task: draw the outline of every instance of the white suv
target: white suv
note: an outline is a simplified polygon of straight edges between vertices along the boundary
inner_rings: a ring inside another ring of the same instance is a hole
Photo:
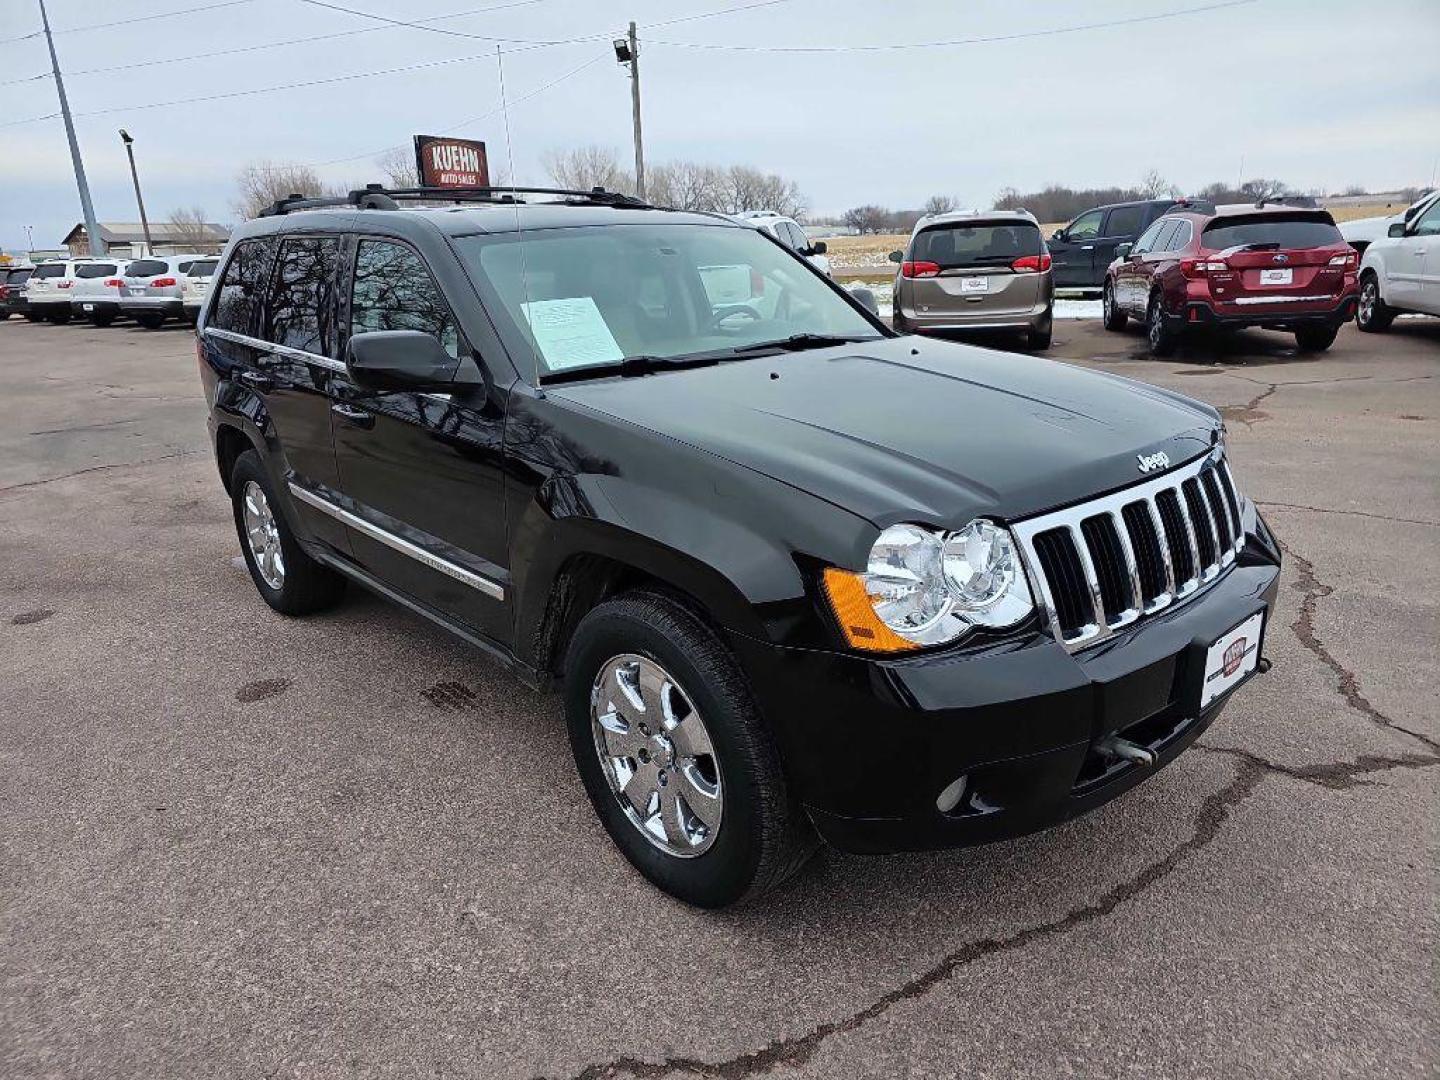
[[[1440,192],[1436,192],[1405,222],[1391,222],[1385,237],[1373,241],[1365,250],[1360,269],[1360,299],[1356,317],[1359,330],[1377,333],[1388,328],[1398,313],[1440,314]]]
[[[210,284],[219,260],[218,256],[197,259],[184,270],[181,282],[181,294],[184,316],[189,323],[193,324],[208,294]]]
[[[110,325],[120,313],[120,292],[128,260],[103,261],[98,260],[77,264],[74,273],[74,283],[70,290],[71,313],[75,317],[86,319],[99,328]]]
[[[736,221],[767,234],[803,256],[818,270],[827,276],[831,276],[830,262],[825,254],[827,249],[825,242],[812,242],[797,223],[792,219],[771,211],[745,211],[731,216]]]
[[[76,284],[76,272],[79,267],[106,260],[81,258],[77,259],[49,261],[39,264],[25,284],[25,294],[29,310],[42,318],[58,324],[69,322],[72,316],[71,294]],[[113,268],[114,262],[105,262]]]

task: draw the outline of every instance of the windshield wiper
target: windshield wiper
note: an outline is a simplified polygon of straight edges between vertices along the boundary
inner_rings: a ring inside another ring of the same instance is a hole
[[[875,340],[879,340],[879,335],[847,335],[804,333],[796,333],[785,338],[734,346],[725,352],[736,355],[744,355],[767,350],[790,351],[799,351]]]
[[[678,355],[669,357],[644,354],[626,357],[619,361],[585,365],[546,373],[542,378],[542,383],[549,384],[612,376],[632,377],[652,374],[657,372],[706,366],[745,358],[764,352],[799,351],[865,341],[879,340],[879,336],[835,335],[808,333],[798,333],[786,338]]]

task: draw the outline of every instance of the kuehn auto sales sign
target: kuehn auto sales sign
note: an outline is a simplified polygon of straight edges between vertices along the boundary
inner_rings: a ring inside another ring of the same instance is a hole
[[[437,136],[415,135],[414,140],[419,184],[425,187],[448,187],[465,188],[490,186],[485,142]]]

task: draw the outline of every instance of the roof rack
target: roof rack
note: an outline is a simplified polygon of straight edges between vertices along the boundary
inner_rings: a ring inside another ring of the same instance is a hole
[[[1216,214],[1216,204],[1211,200],[1194,197],[1180,197],[1175,200],[1174,205],[1169,208],[1168,212],[1178,211],[1205,214]]]
[[[1308,209],[1315,209],[1320,207],[1314,196],[1302,195],[1277,195],[1268,197],[1263,196],[1256,200],[1255,207],[1261,209],[1268,205],[1277,205]]]
[[[401,202],[434,201],[457,203],[522,204],[527,201],[520,195],[543,195],[564,196],[559,205],[594,205],[650,209],[651,205],[627,194],[609,191],[598,186],[588,190],[517,186],[451,188],[445,187],[388,188],[379,184],[369,184],[366,188],[353,190],[342,196],[311,197],[296,193],[278,200],[260,212],[259,217],[278,216],[309,209],[350,206],[362,209],[397,210]]]

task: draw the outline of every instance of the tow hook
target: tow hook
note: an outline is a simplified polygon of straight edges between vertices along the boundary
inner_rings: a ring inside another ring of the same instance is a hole
[[[1107,759],[1122,759],[1146,767],[1154,766],[1157,757],[1153,751],[1128,741],[1112,733],[1096,745],[1097,752]]]
[[[1257,666],[1257,674],[1264,674],[1271,670],[1272,664],[1271,659],[1262,656],[1258,661]]]

